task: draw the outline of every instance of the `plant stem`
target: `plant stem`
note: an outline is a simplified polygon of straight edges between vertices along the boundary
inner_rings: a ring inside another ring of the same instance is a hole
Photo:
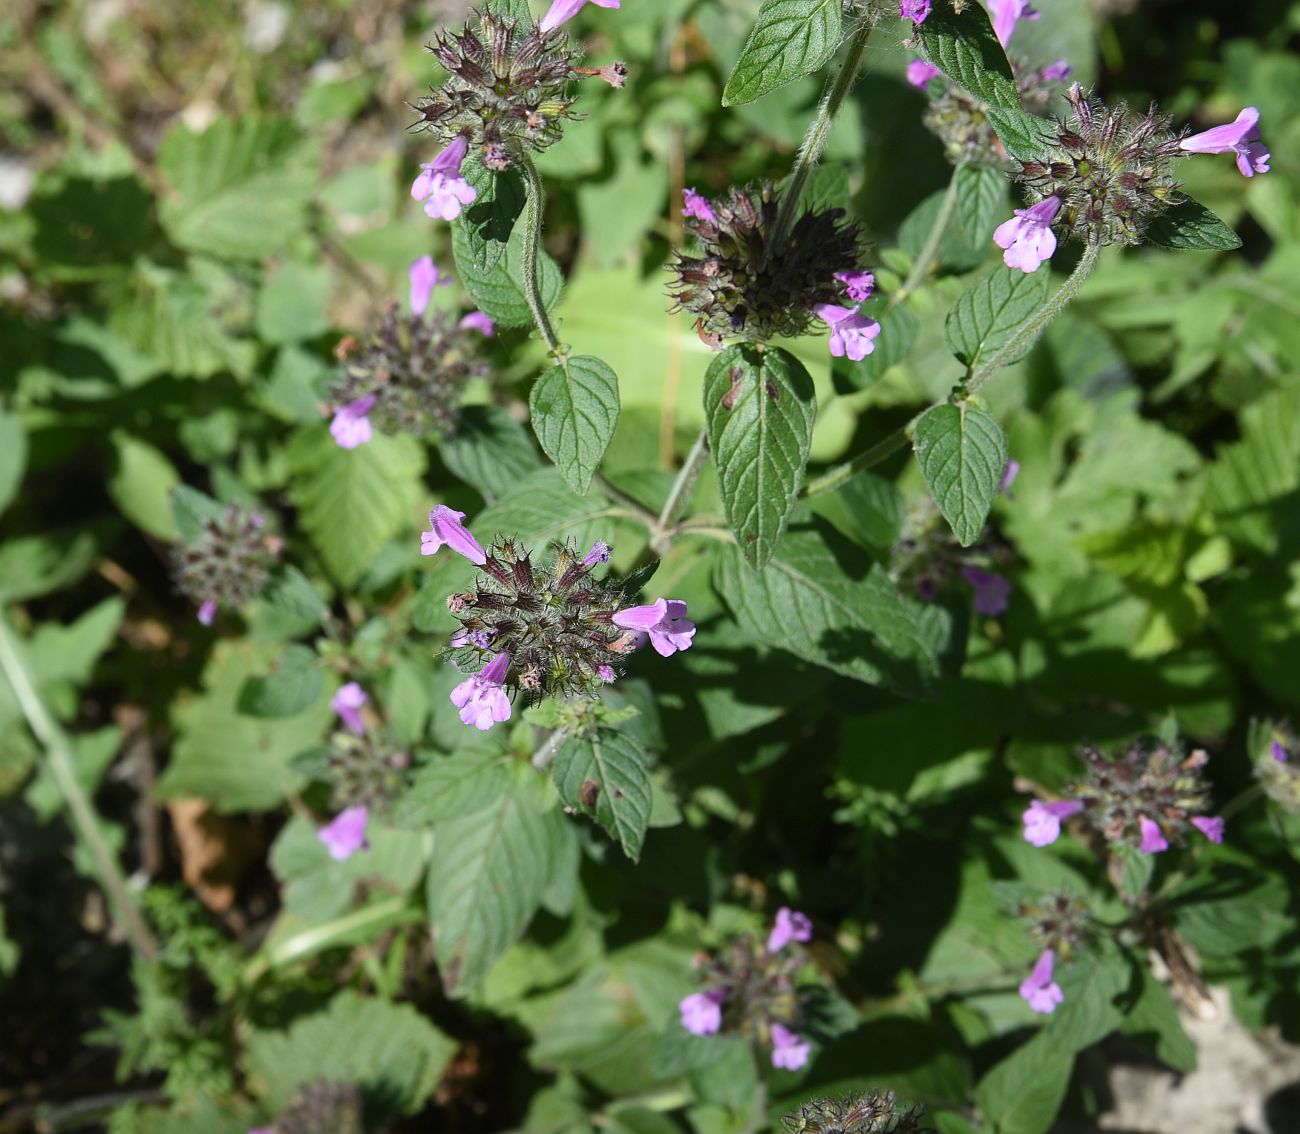
[[[658,520],[658,528],[664,532],[675,526],[689,502],[704,467],[709,452],[707,430],[702,428],[687,456],[672,487]]]
[[[857,77],[868,40],[874,27],[874,21],[867,19],[862,21],[849,39],[847,52],[839,70],[828,83],[813,121],[810,125],[802,143],[786,189],[781,196],[778,214],[764,253],[764,261],[769,260],[779,252],[797,213],[801,196],[813,169],[819,160],[828,138],[836,115]]]
[[[944,237],[955,214],[958,201],[957,178],[964,166],[964,162],[955,168],[934,223],[926,241],[904,283],[891,297],[888,306],[892,308],[907,298],[922,282],[934,264]]]
[[[532,766],[539,771],[546,770],[553,762],[565,742],[568,738],[568,734],[564,728],[560,728],[553,731],[534,753],[531,759]]]
[[[808,498],[831,491],[841,486],[858,473],[875,466],[905,447],[909,441],[908,431],[916,419],[914,418],[907,425],[890,434],[882,440],[852,459],[832,469],[805,485],[801,493],[802,498]]]
[[[75,774],[72,750],[68,738],[50,714],[35,688],[26,664],[17,648],[16,637],[6,618],[0,615],[0,664],[33,733],[45,749],[47,765],[70,811],[75,829],[94,861],[97,873],[115,908],[123,930],[138,955],[145,960],[153,960],[158,950],[147,924],[131,897],[125,877],[104,838],[96,815]]]
[[[1071,275],[1014,337],[1007,343],[988,361],[970,372],[964,385],[966,395],[975,395],[998,370],[1017,358],[1031,345],[1042,330],[1053,321],[1076,295],[1097,265],[1101,249],[1101,245],[1089,243]]]
[[[540,335],[552,353],[558,351],[558,341],[541,298],[538,271],[541,237],[543,202],[543,190],[540,176],[531,159],[525,156],[522,161],[527,183],[527,203],[524,217],[525,231],[523,245],[523,278],[525,297]]]

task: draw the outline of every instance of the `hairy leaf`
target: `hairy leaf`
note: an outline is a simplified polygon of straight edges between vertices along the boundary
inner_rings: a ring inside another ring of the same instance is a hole
[[[630,859],[638,861],[650,817],[652,794],[648,769],[649,757],[637,742],[623,732],[600,729],[594,736],[571,739],[559,750],[552,769],[553,777],[561,799],[566,806],[591,816],[617,841]]]
[[[1008,455],[1007,441],[1001,426],[989,415],[969,407],[944,404],[931,408],[922,415],[915,426],[914,447],[920,467],[937,505],[963,546],[970,546],[979,536],[1005,471]]]
[[[756,22],[727,81],[722,100],[724,106],[747,103],[816,71],[831,58],[839,44],[841,25],[841,0],[763,0]]]
[[[475,251],[463,226],[453,224],[452,233],[453,252],[462,283],[478,307],[500,325],[508,327],[527,326],[532,322],[532,312],[527,302],[523,279],[523,253],[524,227],[518,225],[492,268],[483,269],[476,266]],[[552,258],[543,251],[539,251],[539,289],[543,306],[549,311],[559,302],[563,282],[559,267]]]
[[[979,4],[967,3],[959,13],[947,4],[934,4],[926,21],[917,30],[917,39],[930,61],[955,82],[988,106],[1020,110],[1021,102],[1006,54],[994,33],[987,12]]]
[[[1228,251],[1241,247],[1241,239],[1228,225],[1203,205],[1193,199],[1189,198],[1158,216],[1150,223],[1145,232],[1146,241],[1161,247],[1179,250],[1212,251]]]
[[[945,326],[948,344],[957,358],[970,370],[989,360],[1017,334],[1028,320],[1045,302],[1049,288],[1049,273],[1042,271],[1028,273],[1000,266],[975,283],[960,296],[949,313]],[[1006,358],[1005,363],[1015,362],[1016,358]]]
[[[586,493],[613,436],[620,410],[617,375],[602,360],[587,356],[574,356],[544,372],[534,384],[530,396],[530,409],[533,428],[543,449],[559,469],[568,484],[579,494]]]

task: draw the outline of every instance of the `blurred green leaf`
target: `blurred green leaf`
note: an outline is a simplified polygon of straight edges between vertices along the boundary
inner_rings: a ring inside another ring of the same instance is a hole
[[[124,515],[144,531],[160,540],[175,541],[181,536],[172,514],[171,492],[179,483],[179,474],[169,459],[153,446],[120,431],[111,434],[116,463],[107,481],[108,492]]]
[[[440,454],[442,460],[459,479],[482,494],[490,501],[506,493],[530,473],[540,468],[542,464],[527,430],[504,409],[496,405],[465,406],[455,433],[441,443]]]
[[[285,647],[266,675],[250,677],[241,688],[236,705],[238,712],[250,716],[264,718],[286,718],[303,712],[320,698],[324,688],[324,676],[320,660],[315,651],[307,646],[291,643]]]

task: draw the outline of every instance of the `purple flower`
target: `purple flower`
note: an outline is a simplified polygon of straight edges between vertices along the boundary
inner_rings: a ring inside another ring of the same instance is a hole
[[[433,291],[435,287],[450,285],[452,281],[451,277],[442,275],[430,256],[426,255],[412,262],[408,271],[410,308],[413,316],[421,316],[426,310]]]
[[[340,718],[345,726],[357,735],[363,734],[366,727],[359,711],[369,700],[368,696],[357,682],[349,682],[339,688],[330,703],[331,708]]]
[[[811,940],[812,934],[812,922],[805,914],[782,906],[778,911],[767,942],[767,953],[776,953],[791,941],[804,942]]]
[[[1028,273],[1034,271],[1054,253],[1058,241],[1049,226],[1062,205],[1059,198],[1051,196],[1024,210],[1014,210],[1015,216],[997,227],[993,238],[995,243],[1004,250],[1003,260],[1007,266]]]
[[[1038,19],[1039,13],[1028,4],[1026,0],[989,0],[993,29],[1001,45],[1005,48],[1017,24],[1020,19]]]
[[[722,1016],[721,1007],[726,995],[722,989],[710,989],[684,998],[678,1003],[682,1026],[694,1035],[701,1036],[714,1034],[720,1029]]]
[[[874,275],[868,270],[849,272],[836,272],[834,278],[842,284],[846,295],[855,303],[861,303],[871,296],[874,286]]]
[[[330,432],[339,446],[345,449],[350,450],[370,441],[373,435],[373,427],[367,415],[377,402],[377,395],[367,394],[338,409],[330,426]]]
[[[432,162],[422,164],[420,173],[412,185],[411,194],[414,199],[424,201],[425,215],[450,221],[459,217],[463,206],[476,200],[477,192],[459,173],[468,148],[468,141],[464,135],[459,135]]]
[[[438,505],[429,514],[429,520],[432,530],[421,533],[421,555],[433,555],[445,544],[478,566],[484,565],[487,559],[485,551],[463,524],[465,513],[456,511],[444,505]]]
[[[1019,994],[1034,1012],[1048,1014],[1054,1012],[1055,1008],[1064,1001],[1063,993],[1053,979],[1053,972],[1055,960],[1054,951],[1046,950],[1041,955],[1028,976],[1019,987]]]
[[[687,604],[679,600],[666,600],[660,596],[653,604],[633,607],[615,613],[612,618],[613,623],[622,628],[647,633],[654,649],[663,657],[668,657],[677,651],[689,648],[696,630],[695,624],[687,619]]]
[[[773,1023],[771,1027],[771,1035],[773,1046],[771,1058],[774,1067],[793,1071],[803,1067],[807,1062],[811,1048],[810,1044],[781,1024]]]
[[[1270,753],[1274,761],[1278,763],[1288,763],[1290,758],[1287,749],[1279,742],[1275,740],[1270,743]],[[200,619],[202,622],[202,615]]]
[[[451,702],[461,710],[459,715],[462,722],[483,731],[488,731],[495,723],[507,721],[511,715],[511,704],[502,686],[510,664],[510,655],[503,652],[495,656],[482,671],[459,684],[450,694]]]
[[[368,819],[368,809],[364,806],[354,806],[341,811],[332,822],[318,830],[317,835],[319,839],[328,849],[330,856],[337,861],[345,861],[360,849],[369,849],[366,837],[366,830]]]
[[[1055,842],[1060,834],[1062,819],[1068,818],[1082,811],[1084,807],[1083,802],[1075,800],[1050,803],[1034,800],[1023,814],[1024,830],[1023,838],[1036,847],[1043,847]]]
[[[1048,65],[1041,74],[1045,80],[1065,81],[1072,73],[1072,67],[1065,59],[1059,59]]]
[[[611,552],[611,546],[603,541],[596,541],[586,556],[583,561],[584,566],[592,566],[598,563],[605,563],[609,561]]]
[[[927,61],[919,58],[909,61],[906,70],[906,78],[908,83],[919,89],[924,89],[927,85],[929,80],[941,74],[940,69]]]
[[[603,664],[597,667],[596,672],[598,676],[604,683],[609,684],[613,683],[616,679],[616,674],[614,670],[611,666]]]
[[[219,606],[215,600],[206,600],[201,604],[197,613],[197,618],[200,623],[205,626],[211,626],[215,618]]]
[[[448,644],[455,649],[471,644],[481,649],[487,649],[490,645],[494,635],[491,630],[477,630],[467,631],[462,629],[454,633]]]
[[[1233,123],[1222,125],[1182,139],[1179,144],[1181,149],[1190,153],[1218,154],[1234,151],[1239,171],[1248,179],[1256,174],[1269,172],[1270,151],[1259,139],[1258,121],[1260,116],[1257,107],[1244,108]]]
[[[1007,610],[1012,584],[1001,576],[973,566],[963,566],[960,572],[972,588],[974,593],[974,610],[978,614],[997,618]]]
[[[899,9],[899,19],[911,20],[914,25],[918,26],[922,24],[931,12],[931,0],[900,0]]]
[[[495,336],[495,324],[491,317],[481,311],[477,310],[466,315],[460,320],[458,325],[460,329],[470,329],[475,330],[489,338]]]
[[[1191,822],[1207,839],[1216,844],[1222,844],[1224,831],[1224,820],[1220,817],[1211,817],[1200,816],[1191,818]]]
[[[716,215],[708,199],[691,188],[686,188],[683,192],[684,205],[682,214],[711,224],[716,222]]]
[[[860,314],[857,309],[828,304],[818,304],[815,309],[817,315],[830,327],[829,348],[830,354],[835,357],[847,357],[853,361],[860,361],[874,350],[874,338],[879,334],[881,327],[878,322]]]
[[[1169,845],[1159,825],[1148,817],[1142,816],[1139,820],[1141,839],[1138,850],[1144,853],[1159,853],[1167,850]]]
[[[1008,499],[1015,499],[1010,489],[1020,472],[1020,463],[1013,458],[1007,461],[1002,478],[999,484],[999,491]]]
[[[559,27],[577,15],[588,2],[592,2],[603,8],[617,10],[620,6],[620,0],[554,0],[539,24],[539,29],[545,33]]]

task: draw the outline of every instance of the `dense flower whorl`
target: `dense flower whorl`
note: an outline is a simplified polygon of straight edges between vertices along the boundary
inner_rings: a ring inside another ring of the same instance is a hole
[[[854,1094],[835,1099],[816,1099],[801,1105],[798,1110],[783,1117],[783,1123],[791,1134],[933,1134],[933,1129],[922,1125],[922,1112],[917,1108],[907,1108],[900,1105],[894,1093],[888,1091]]]
[[[333,732],[328,747],[318,751],[319,766],[312,771],[330,784],[335,805],[344,809],[361,807],[373,814],[385,814],[406,787],[410,762],[409,752],[397,747],[384,729],[372,727],[357,733],[346,727]]]
[[[1300,813],[1300,741],[1285,724],[1266,724],[1257,729],[1259,734],[1254,742],[1255,754],[1255,776],[1271,800],[1288,813]]]
[[[173,552],[173,570],[178,589],[199,606],[198,618],[204,625],[210,625],[221,607],[241,607],[261,595],[270,580],[270,573],[278,553],[280,541],[266,534],[264,517],[260,513],[243,510],[234,504],[227,506],[220,517],[206,520],[197,539],[190,544],[176,547]]]

